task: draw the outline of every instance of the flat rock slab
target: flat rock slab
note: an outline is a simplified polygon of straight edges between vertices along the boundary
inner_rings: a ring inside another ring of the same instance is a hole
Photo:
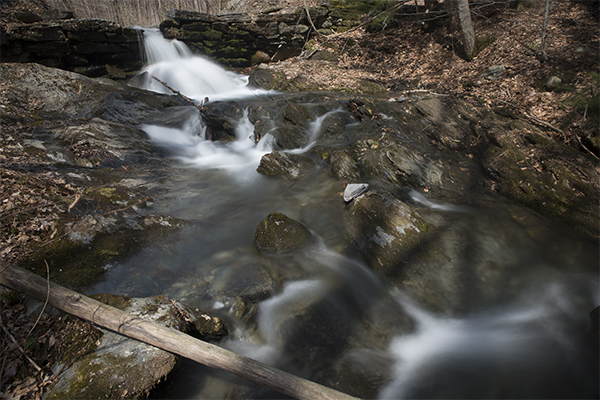
[[[95,351],[77,360],[70,365],[58,365],[53,368],[58,377],[58,383],[48,392],[47,399],[136,398],[144,398],[175,366],[177,359],[175,355],[150,345],[104,329],[99,329],[103,334]],[[125,309],[129,314],[179,330],[184,330],[184,322],[172,302],[162,296],[132,299],[100,294],[104,297],[126,299],[114,305]],[[215,319],[216,324],[221,322]]]

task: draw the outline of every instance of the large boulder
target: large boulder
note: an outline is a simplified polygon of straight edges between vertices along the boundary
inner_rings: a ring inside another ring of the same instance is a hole
[[[367,264],[381,275],[392,279],[397,277],[404,258],[424,240],[428,225],[410,206],[386,192],[370,191],[356,198],[349,204],[346,216],[348,234],[363,256]]]
[[[305,156],[292,154],[279,151],[274,151],[263,156],[257,169],[258,173],[268,176],[284,176],[291,180],[296,180],[301,178],[304,174],[306,169],[315,166],[311,159]]]

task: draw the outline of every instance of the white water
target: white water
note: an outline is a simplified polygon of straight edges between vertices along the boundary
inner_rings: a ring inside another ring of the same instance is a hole
[[[207,58],[193,54],[185,44],[176,40],[166,41],[158,30],[145,29],[143,33],[144,39],[144,47],[148,64],[144,69],[149,75],[145,85],[147,89],[162,93],[171,94],[169,89],[150,76],[154,76],[188,97],[202,103],[207,96],[210,102],[214,101],[249,97],[267,94],[267,91],[254,89],[248,86],[248,77],[226,70]]]
[[[533,290],[529,295],[501,308],[459,318],[432,315],[403,298],[398,301],[417,322],[416,331],[392,339],[388,351],[395,361],[390,382],[380,393],[381,399],[486,397],[490,398],[541,397],[552,393],[551,389],[563,381],[578,383],[578,357],[574,334],[569,329],[586,323],[571,316],[586,316],[576,307],[568,288],[555,283],[540,293]],[[174,270],[191,281],[212,274],[214,269],[227,268],[231,265],[258,262],[251,240],[254,227],[268,212],[283,211],[293,218],[301,219],[314,227],[319,223],[341,230],[325,205],[330,205],[333,197],[323,194],[320,198],[307,188],[283,195],[279,187],[266,191],[262,185],[255,193],[235,187],[231,189],[221,180],[208,191],[209,183],[197,183],[194,169],[181,184],[185,189],[169,197],[170,206],[185,208],[180,216],[192,218],[217,210],[216,222],[205,232],[203,227],[178,243],[161,258],[151,253],[145,262],[131,262],[134,266],[142,265],[149,271],[156,262],[159,272]],[[334,314],[351,315],[350,309],[368,307],[374,297],[386,290],[373,274],[360,264],[322,247],[314,251],[311,258],[301,261],[295,260],[306,272],[301,279],[287,283],[281,292],[260,303],[256,328],[259,338],[243,333],[244,325],[225,344],[236,351],[269,364],[276,364],[284,356],[287,336],[278,335],[278,328],[310,306],[328,298],[321,310],[331,306]],[[191,118],[181,130],[149,125],[143,127],[152,140],[171,151],[185,164],[195,168],[225,170],[232,176],[244,180],[257,178],[256,168],[262,155],[271,151],[271,136],[267,134],[257,145],[251,138],[254,128],[245,113],[236,126],[236,142],[228,143],[206,141],[199,118]],[[193,56],[185,46],[177,41],[167,42],[155,32],[149,32],[146,41],[149,65],[145,70],[201,103],[206,96],[212,101],[255,96],[255,92],[247,88],[247,77],[226,71],[205,58]],[[338,109],[324,114],[307,125],[307,146],[289,152],[300,153],[308,151],[318,138],[323,121]],[[428,200],[418,192],[410,192],[411,199],[436,211],[467,212],[462,206]],[[178,297],[195,290],[188,282],[178,283],[171,288],[160,287],[166,294]],[[167,88],[150,79],[147,89],[168,93]],[[333,301],[327,296],[344,285],[344,296]],[[522,257],[514,248],[500,247],[497,252]],[[193,388],[182,395],[207,399]],[[145,274],[135,284],[147,289]],[[237,253],[228,246],[251,247]],[[218,263],[219,257],[230,253],[227,262]],[[598,304],[598,292],[588,303]],[[222,391],[207,397],[224,398]],[[329,191],[323,182],[320,190]],[[226,304],[213,302],[223,309]],[[349,319],[350,326],[358,321]],[[519,279],[516,272],[511,280]],[[499,236],[510,234],[498,231]]]
[[[307,144],[302,148],[290,150],[287,152],[294,154],[302,154],[310,150],[317,143],[317,139],[321,130],[322,125],[324,120],[331,115],[342,111],[341,109],[337,109],[328,112],[317,118],[309,123],[308,128],[308,137]]]
[[[144,45],[148,66],[143,70],[148,73],[144,86],[145,89],[167,94],[173,94],[170,90],[153,78],[153,76],[168,84],[172,88],[201,104],[222,100],[240,99],[270,94],[271,92],[248,87],[248,77],[225,70],[207,58],[194,55],[186,45],[176,40],[166,41],[158,30],[147,29],[143,31]],[[268,133],[256,144],[253,139],[254,135],[254,127],[247,117],[247,109],[236,126],[236,141],[229,143],[223,143],[207,140],[199,117],[193,117],[180,129],[145,124],[141,127],[154,142],[174,153],[183,164],[203,169],[215,169],[226,170],[239,180],[246,181],[257,177],[256,170],[262,156],[272,151],[273,137]],[[342,110],[338,109],[326,113],[308,124],[307,135],[307,145],[303,148],[288,151],[297,154],[304,153],[314,146],[323,122],[329,116]]]
[[[569,287],[560,283],[548,284],[540,293],[531,293],[509,306],[461,318],[441,317],[427,312],[403,296],[399,296],[398,300],[417,322],[417,329],[414,333],[393,338],[389,349],[395,358],[394,379],[381,392],[380,399],[431,398],[501,398],[525,397],[542,398],[546,396],[565,397],[561,392],[568,393],[573,382],[586,383],[586,367],[576,368],[583,355],[578,345],[579,336],[573,332],[589,323],[582,314],[578,316],[576,298],[583,294],[592,304],[598,301],[598,289],[590,288],[590,293],[571,293]],[[593,394],[594,388],[581,386],[580,394]]]
[[[415,190],[410,190],[409,195],[413,201],[420,203],[429,208],[436,210],[454,212],[465,212],[469,211],[467,207],[458,205],[451,204],[443,202],[439,202],[428,199],[419,192]]]

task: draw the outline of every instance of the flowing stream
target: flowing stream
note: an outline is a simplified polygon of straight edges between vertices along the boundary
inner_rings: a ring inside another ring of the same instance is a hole
[[[464,293],[466,307],[460,312],[432,311],[403,288],[381,280],[344,250],[349,247],[343,224],[342,185],[317,167],[302,185],[286,185],[283,180],[264,177],[255,172],[262,156],[272,150],[272,137],[266,133],[257,144],[252,138],[254,127],[245,113],[236,124],[236,141],[224,143],[207,140],[200,120],[194,115],[180,129],[149,124],[142,127],[151,140],[181,162],[181,172],[169,181],[169,194],[156,200],[153,209],[191,222],[177,234],[121,264],[111,265],[106,280],[93,290],[133,296],[169,295],[216,313],[226,319],[234,329],[220,345],[307,378],[328,384],[366,396],[384,399],[417,398],[596,398],[598,389],[597,338],[589,340],[591,310],[598,305],[598,247],[543,222],[534,229],[505,217],[511,206],[498,201],[483,202],[478,206],[431,200],[414,190],[408,193],[413,206],[447,220],[462,234],[448,237],[472,256],[464,260],[466,275],[473,260],[484,257],[492,263],[511,265],[503,287],[489,288],[502,300],[488,301],[479,293]],[[198,102],[234,100],[250,102],[266,93],[247,87],[248,78],[225,70],[207,59],[195,56],[182,43],[165,41],[157,31],[145,31],[147,71]],[[181,367],[153,397],[174,398],[281,398],[274,393],[185,360]],[[255,228],[262,219],[275,210],[304,223],[321,238],[321,243],[307,252],[285,261],[269,259],[256,251],[253,241]],[[345,111],[335,108],[306,123],[306,144],[290,153],[304,153],[318,142],[321,123],[328,117]],[[250,286],[267,293],[252,310],[244,309],[236,292]],[[169,90],[151,78],[145,88],[169,94]],[[267,276],[283,276],[281,280],[263,278]]]

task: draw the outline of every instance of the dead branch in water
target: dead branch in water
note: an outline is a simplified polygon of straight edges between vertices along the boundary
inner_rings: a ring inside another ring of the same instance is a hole
[[[298,399],[312,400],[317,399],[342,400],[357,400],[357,398],[266,365],[250,358],[236,354],[217,346],[192,337],[184,333],[132,315],[46,280],[40,276],[19,267],[8,265],[0,269],[0,284],[17,291],[41,300],[50,293],[48,303],[66,312],[118,333],[149,344],[208,366],[229,372],[249,381]]]

